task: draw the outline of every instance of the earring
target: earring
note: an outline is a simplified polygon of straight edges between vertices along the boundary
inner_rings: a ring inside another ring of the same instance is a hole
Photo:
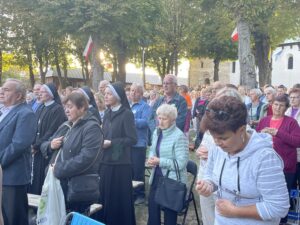
[[[245,138],[242,134],[241,137],[242,143],[245,143]]]

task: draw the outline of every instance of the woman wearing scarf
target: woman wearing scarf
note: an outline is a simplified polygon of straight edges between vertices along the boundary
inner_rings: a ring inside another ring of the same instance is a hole
[[[118,82],[107,86],[105,90],[105,103],[108,108],[105,113],[103,121],[104,143],[100,160],[100,202],[103,206],[103,209],[99,212],[98,219],[106,224],[113,225],[135,225],[134,202],[133,202],[131,154],[131,146],[135,144],[137,140],[134,118],[133,114],[131,110],[122,84]]]
[[[89,110],[95,118],[99,121],[100,125],[101,125],[102,122],[98,111],[97,109],[97,105],[93,94],[90,88],[86,86],[83,87],[78,89],[85,97],[88,100],[89,106],[88,112]]]
[[[40,93],[40,100],[42,104],[38,109],[36,113],[37,121],[38,122],[37,127],[38,127],[35,141],[32,146],[32,163],[31,184],[29,188],[29,193],[36,194],[41,194],[42,187],[45,177],[45,169],[49,162],[50,158],[43,156],[40,150],[40,147],[43,142],[48,140],[54,133],[63,122],[67,120],[65,113],[63,108],[56,88],[53,83],[48,83],[41,86]]]

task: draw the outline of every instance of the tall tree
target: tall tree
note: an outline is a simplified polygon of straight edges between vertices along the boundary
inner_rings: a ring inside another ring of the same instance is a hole
[[[203,21],[195,31],[196,35],[196,39],[195,46],[191,46],[190,52],[193,57],[207,57],[213,59],[214,65],[214,74],[213,78],[215,82],[219,80],[219,66],[221,61],[231,59],[237,59],[237,46],[230,41],[229,37],[232,30],[232,25],[232,21],[225,10],[219,7],[215,7],[217,8],[213,8],[208,12],[203,11],[201,14],[202,21]]]
[[[154,22],[154,32],[147,38],[152,41],[147,52],[147,61],[149,65],[155,67],[163,80],[165,74],[169,73],[178,74],[178,62],[180,58],[186,56],[188,50],[195,40],[195,29],[199,26],[200,22],[199,16],[201,11],[199,1],[175,0],[162,0],[157,3],[159,6],[158,16]]]
[[[211,8],[217,5],[227,10],[237,25],[239,36],[239,57],[240,65],[241,83],[250,87],[256,86],[255,61],[259,69],[259,82],[261,86],[265,83],[270,81],[270,76],[271,72],[270,61],[268,58],[270,50],[270,46],[275,46],[287,38],[296,34],[295,32],[286,32],[293,30],[299,30],[299,18],[296,14],[299,10],[299,2],[292,0],[276,0],[270,1],[250,0],[204,0],[202,6],[204,7]],[[253,46],[250,39],[253,34],[255,50],[256,61],[251,50]]]

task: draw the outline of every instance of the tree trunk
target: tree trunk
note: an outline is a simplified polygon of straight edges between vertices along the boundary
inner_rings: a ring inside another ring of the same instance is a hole
[[[54,59],[57,72],[59,83],[59,85],[61,89],[65,88],[65,85],[63,80],[61,71],[59,63],[59,60],[57,47],[55,47],[54,52]]]
[[[48,70],[49,64],[49,51],[46,49],[44,53],[45,63],[45,69],[43,75],[43,77],[41,78],[44,82],[45,84],[45,77]]]
[[[255,60],[251,50],[250,33],[250,29],[248,23],[244,20],[239,18],[238,22],[237,27],[239,38],[239,43],[238,52],[240,67],[240,84],[248,87],[249,88],[255,88],[256,86]]]
[[[89,72],[87,64],[82,56],[82,52],[80,51],[81,52],[77,55],[79,56],[78,58],[80,59],[80,63],[82,68],[82,73],[85,85],[88,85],[90,82],[89,76]]]
[[[65,53],[63,53],[63,57],[62,62],[64,77],[65,85],[67,86],[69,85],[68,76],[68,68],[67,68],[68,66],[67,57]]]
[[[37,54],[37,58],[39,66],[39,72],[41,80],[41,81],[44,85],[45,81],[45,75],[43,69],[43,62],[42,55],[38,53]]]
[[[262,87],[266,84],[271,84],[271,62],[269,62],[270,43],[270,39],[268,35],[263,33],[258,32],[254,32],[253,34],[255,43],[255,51],[256,63],[258,67],[259,71],[259,86]]]
[[[118,71],[118,63],[116,54],[114,52],[113,57],[113,61],[112,59],[113,63],[113,69],[112,78],[112,82],[115,82],[116,80],[117,75]]]
[[[167,63],[167,57],[163,57],[162,60],[162,72],[161,74],[162,80],[167,72],[167,65],[168,61]]]
[[[0,48],[0,86],[2,86],[2,82],[3,72],[3,58],[2,51]]]
[[[120,81],[124,83],[125,85],[126,81],[126,72],[127,54],[127,47],[125,43],[120,39],[122,38],[118,38],[117,45],[118,43],[118,51],[117,55],[118,63],[118,72],[117,81]]]
[[[29,72],[30,82],[32,89],[34,86],[35,82],[33,69],[32,60],[32,56],[31,51],[27,49],[26,54],[27,52],[27,60]]]
[[[168,57],[167,62],[166,73],[163,75],[169,74],[173,74],[173,62],[172,58],[173,60],[173,55],[172,54]]]
[[[219,71],[220,59],[219,58],[215,58],[213,62],[214,62],[214,78],[213,76],[214,81],[219,81]]]
[[[37,53],[37,58],[39,66],[39,75],[40,73],[41,83],[44,84],[45,82],[45,77],[47,69],[46,68],[44,72],[43,66],[44,67],[43,63],[44,64],[42,53],[43,52],[37,52],[36,55]]]
[[[127,60],[125,54],[123,52],[119,52],[121,53],[118,53],[118,70],[119,72],[117,77],[117,81],[120,81],[124,83],[125,85],[126,81],[126,66]]]
[[[174,72],[175,76],[179,75],[178,74],[178,53],[177,46],[174,47],[173,58]]]
[[[92,57],[92,70],[90,80],[92,87],[94,90],[98,90],[98,86],[100,81],[103,80],[103,67],[101,66],[101,62],[99,53],[100,47],[99,39],[94,34],[93,38],[93,42]]]

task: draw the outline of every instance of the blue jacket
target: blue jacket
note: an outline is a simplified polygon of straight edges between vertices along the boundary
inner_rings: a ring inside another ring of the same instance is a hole
[[[188,142],[187,138],[181,130],[177,128],[175,124],[168,128],[169,129],[162,130],[162,138],[160,146],[160,162],[159,167],[161,168],[163,175],[166,175],[168,169],[169,171],[170,169],[169,178],[176,180],[177,179],[173,162],[173,159],[176,159],[178,164],[179,170],[180,172],[181,182],[187,183],[187,173],[186,166],[189,159],[189,155]],[[156,156],[156,148],[158,136],[157,129],[153,132],[152,145],[150,149],[149,157]],[[149,181],[151,185],[153,180],[155,170],[153,167]]]
[[[173,103],[177,109],[178,113],[177,119],[176,120],[176,124],[178,128],[182,131],[184,130],[185,123],[187,112],[187,105],[186,101],[182,96],[177,93],[176,93],[173,98],[168,104],[172,105]],[[150,129],[152,134],[156,127],[156,112],[157,108],[165,102],[165,97],[163,96],[164,97],[160,97],[155,103],[152,108],[152,113],[150,119]]]
[[[30,180],[30,176],[31,166],[30,162],[31,152],[31,144],[33,143],[36,133],[36,124],[37,124],[34,112],[32,110],[26,103],[21,103],[13,108],[9,113],[0,123],[0,164],[2,165],[3,173],[3,185],[22,185],[29,184]]]
[[[136,131],[137,133],[137,144],[132,147],[147,147],[148,143],[149,135],[148,137],[149,129],[149,121],[151,113],[151,109],[149,105],[145,102],[142,100],[141,99],[138,103],[134,103],[131,107],[131,109],[134,115]]]

